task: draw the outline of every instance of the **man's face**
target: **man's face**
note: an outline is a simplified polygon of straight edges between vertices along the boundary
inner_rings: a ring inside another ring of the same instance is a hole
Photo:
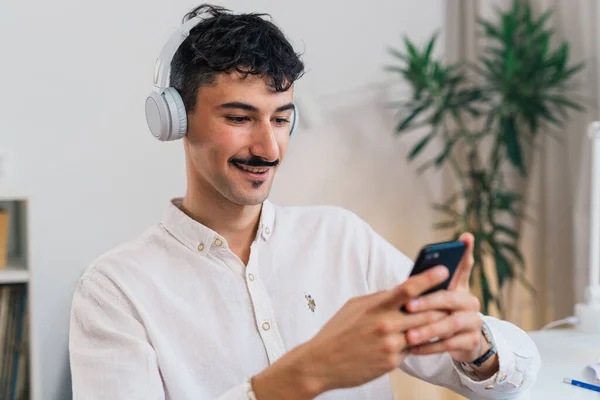
[[[293,87],[286,92],[276,92],[269,88],[265,79],[257,76],[251,75],[243,79],[239,73],[218,74],[214,85],[200,87],[197,96],[197,103],[194,112],[188,114],[188,129],[185,139],[185,148],[187,161],[188,183],[196,193],[205,193],[214,198],[222,198],[239,205],[253,205],[260,204],[268,197],[276,171],[282,159],[288,144],[293,108]]]

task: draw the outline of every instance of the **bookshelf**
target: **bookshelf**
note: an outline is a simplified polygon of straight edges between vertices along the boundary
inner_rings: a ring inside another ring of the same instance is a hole
[[[29,203],[28,197],[24,191],[20,190],[14,185],[0,184],[0,208],[8,217],[8,225],[0,226],[0,238],[6,238],[0,241],[0,300],[0,400],[33,400],[31,351],[30,296],[29,233],[28,225]]]
[[[9,265],[6,269],[0,270],[0,285],[5,284],[11,284],[28,283],[29,277],[29,272],[21,268],[14,268]]]

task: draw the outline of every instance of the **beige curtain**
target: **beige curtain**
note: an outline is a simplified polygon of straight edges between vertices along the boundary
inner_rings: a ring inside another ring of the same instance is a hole
[[[587,99],[588,107],[585,113],[575,114],[558,139],[545,135],[538,144],[540,151],[531,155],[532,168],[529,180],[521,187],[527,198],[527,211],[533,221],[520,226],[523,237],[521,244],[527,261],[527,276],[538,292],[534,296],[518,284],[510,285],[504,293],[504,300],[509,307],[506,318],[526,330],[536,330],[551,321],[573,315],[575,303],[583,300],[583,290],[587,284],[588,258],[590,154],[589,140],[586,135],[588,123],[598,118],[598,67],[600,7],[597,0],[529,0],[535,10],[541,12],[549,8],[555,10],[549,24],[556,31],[555,41],[567,40],[570,44],[572,62],[585,61],[588,67],[579,76],[580,94]],[[445,25],[446,59],[450,61],[475,60],[482,43],[477,37],[477,18],[494,18],[495,8],[508,9],[513,0],[448,0]],[[393,379],[398,399],[421,399],[444,400],[463,398],[442,388],[432,388],[420,381],[395,373]]]
[[[586,135],[587,124],[597,118],[598,110],[598,39],[598,25],[600,8],[596,0],[528,0],[535,10],[540,13],[552,8],[553,15],[549,22],[555,33],[555,43],[566,40],[570,45],[571,62],[585,61],[587,68],[578,76],[579,94],[587,100],[588,107],[585,113],[572,114],[572,119],[558,137],[543,135],[537,145],[539,151],[529,154],[532,164],[530,177],[521,188],[527,199],[527,212],[532,220],[520,226],[523,237],[522,244],[527,262],[527,277],[536,286],[537,294],[532,296],[519,285],[508,286],[503,298],[509,306],[507,318],[527,330],[539,329],[547,323],[573,314],[574,303],[583,300],[583,290],[587,282],[588,255],[590,154],[589,140]],[[475,40],[476,17],[494,18],[496,8],[506,9],[511,6],[513,0],[449,0],[447,14],[447,57],[451,60],[474,60],[483,42]]]
[[[574,114],[558,140],[546,136],[541,143],[542,152],[535,155],[533,174],[526,192],[529,197],[529,210],[536,222],[523,226],[523,245],[528,263],[530,279],[537,284],[538,294],[534,298],[521,290],[514,289],[515,298],[510,315],[512,320],[527,329],[536,329],[551,321],[573,315],[575,303],[583,300],[583,290],[587,284],[589,233],[590,142],[586,134],[587,124],[597,118],[598,82],[598,17],[599,5],[596,0],[538,0],[532,2],[540,12],[550,8],[554,10],[551,26],[556,30],[556,39],[569,41],[573,61],[583,61],[588,65],[579,78],[580,92],[588,101],[586,113]]]

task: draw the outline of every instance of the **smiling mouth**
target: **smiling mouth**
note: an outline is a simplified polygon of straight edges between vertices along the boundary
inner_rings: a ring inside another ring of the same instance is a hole
[[[247,172],[255,174],[262,174],[266,173],[269,169],[268,167],[252,167],[233,162],[233,166],[234,165],[239,169],[244,171]]]

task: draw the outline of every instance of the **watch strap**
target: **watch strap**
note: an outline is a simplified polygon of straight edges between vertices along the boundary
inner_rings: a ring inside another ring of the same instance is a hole
[[[469,363],[474,365],[481,368],[481,365],[495,354],[497,353],[497,349],[492,335],[490,330],[485,321],[483,321],[482,328],[482,334],[490,347],[488,351],[481,356],[475,360]]]
[[[469,363],[473,364],[478,367],[481,367],[481,365],[495,354],[497,353],[496,349],[492,347],[487,351],[487,352],[480,357]]]

